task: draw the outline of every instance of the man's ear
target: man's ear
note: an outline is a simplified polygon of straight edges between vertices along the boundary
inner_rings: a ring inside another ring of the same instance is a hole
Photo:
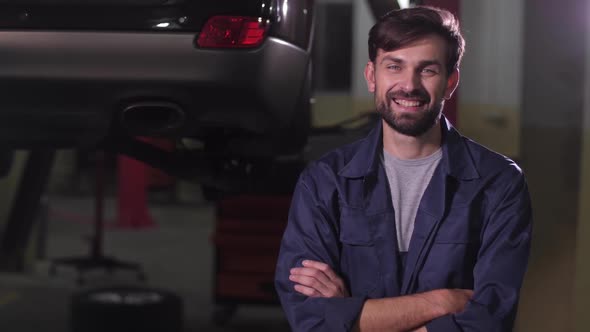
[[[456,89],[459,83],[460,76],[459,69],[455,69],[449,76],[447,79],[447,84],[445,90],[444,99],[448,99],[447,100],[451,98],[453,93]]]
[[[375,71],[374,64],[372,61],[368,61],[368,62],[365,67],[364,74],[367,83],[368,89],[369,92],[374,93],[376,85],[375,84]]]

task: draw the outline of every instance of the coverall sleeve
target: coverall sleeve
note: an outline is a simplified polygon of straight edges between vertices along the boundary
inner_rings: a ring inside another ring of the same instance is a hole
[[[289,280],[290,268],[301,266],[302,260],[309,259],[324,262],[333,268],[336,273],[340,275],[339,266],[340,253],[338,237],[337,206],[326,206],[329,202],[320,198],[314,181],[304,173],[295,188],[290,209],[288,224],[283,236],[275,274],[275,286],[288,321],[293,331],[347,331],[351,330],[359,315],[365,299],[361,297],[333,298],[311,298],[298,293],[294,289],[294,283]]]
[[[514,171],[504,173],[501,187],[506,188],[492,198],[491,212],[488,216],[481,234],[481,243],[474,271],[474,295],[463,312],[453,315],[446,315],[432,321],[426,326],[429,332],[476,331],[512,332],[517,309],[520,290],[528,262],[532,227],[532,216],[530,198],[524,176],[515,166]]]

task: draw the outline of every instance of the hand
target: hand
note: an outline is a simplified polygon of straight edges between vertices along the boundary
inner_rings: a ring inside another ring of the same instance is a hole
[[[342,297],[348,297],[349,293],[342,279],[333,271],[331,267],[324,263],[310,260],[304,260],[302,263],[303,267],[293,268],[290,271],[289,279],[297,284],[293,288],[301,294],[311,297],[323,297],[327,298]]]
[[[452,314],[460,312],[464,310],[467,303],[473,296],[473,291],[466,289],[443,289],[438,293],[442,296],[439,296],[436,302],[441,308],[445,314]]]

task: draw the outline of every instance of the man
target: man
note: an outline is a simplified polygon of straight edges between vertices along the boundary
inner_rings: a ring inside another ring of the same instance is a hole
[[[276,270],[276,287],[288,320],[295,331],[511,331],[515,318],[520,289],[528,260],[531,232],[531,209],[527,186],[522,172],[514,162],[479,145],[459,134],[441,114],[445,100],[450,98],[459,81],[459,64],[465,47],[455,19],[448,11],[428,7],[417,7],[388,13],[378,21],[369,33],[369,59],[364,72],[369,91],[374,93],[377,110],[383,119],[366,138],[333,151],[310,165],[301,175],[295,190]]]

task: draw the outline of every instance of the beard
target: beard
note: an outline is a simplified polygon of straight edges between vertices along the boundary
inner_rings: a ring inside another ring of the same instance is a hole
[[[395,92],[388,92],[386,95],[386,100],[377,100],[377,110],[389,127],[402,134],[408,136],[417,137],[424,134],[436,124],[437,120],[441,114],[444,104],[444,100],[423,111],[417,112],[394,112],[392,105],[394,98],[407,98],[420,100],[426,104],[430,101],[428,94],[424,91],[417,90],[409,93],[399,91]]]

